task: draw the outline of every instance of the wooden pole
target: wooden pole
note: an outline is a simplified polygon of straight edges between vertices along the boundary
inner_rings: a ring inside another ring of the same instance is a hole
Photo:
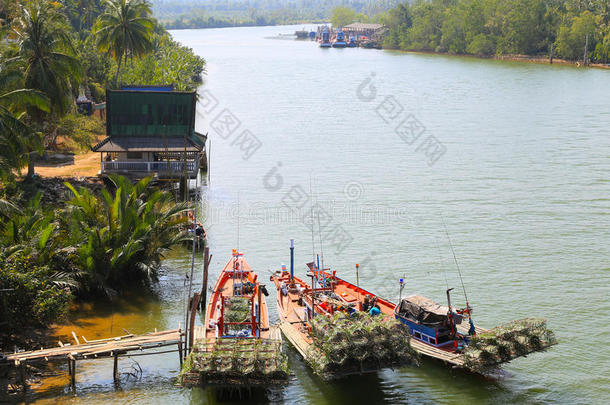
[[[180,366],[182,369],[183,359],[182,341],[181,338],[182,340],[181,336],[180,339],[177,345],[178,345],[179,358]]]
[[[191,307],[191,314],[189,322],[190,322],[188,332],[188,352],[192,351],[192,347],[194,342],[194,329],[195,319],[197,315],[197,309],[199,305],[200,295],[199,293],[195,292],[193,296]]]
[[[209,247],[207,246],[207,242],[204,241],[204,258],[203,275],[203,279],[201,293],[200,309],[204,311],[206,310],[207,298],[208,270],[211,257],[209,254]],[[204,322],[206,321],[204,318]]]
[[[554,44],[552,43],[551,42],[550,49],[550,64],[553,64],[553,60],[554,54],[553,56],[554,51],[554,47],[553,49]]]

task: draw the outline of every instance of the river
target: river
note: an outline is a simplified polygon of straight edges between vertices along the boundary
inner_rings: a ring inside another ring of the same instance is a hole
[[[465,301],[449,241],[453,247],[476,322],[485,328],[527,316],[546,317],[560,343],[549,351],[511,362],[497,379],[482,379],[433,362],[326,384],[311,374],[294,350],[286,348],[293,374],[287,387],[259,398],[264,402],[318,404],[391,403],[454,404],[477,403],[606,403],[610,397],[610,355],[606,345],[610,290],[610,131],[610,71],[435,55],[360,49],[319,49],[314,43],[280,37],[301,26],[172,31],[173,36],[207,59],[207,76],[200,92],[198,130],[210,133],[211,167],[200,214],[208,229],[212,256],[211,281],[237,246],[264,279],[288,259],[289,238],[295,238],[297,274],[304,275],[304,263],[312,259],[312,236],[316,252],[323,251],[325,263],[345,278],[355,281],[355,263],[360,263],[360,284],[390,299],[398,296],[398,278],[406,278],[405,293],[420,293],[443,302],[446,286],[455,287],[453,298],[461,306]],[[139,380],[124,374],[120,389],[112,383],[111,361],[79,362],[76,392],[71,392],[64,377],[41,385],[29,398],[40,403],[215,403],[215,397],[210,390],[177,388],[174,384],[179,368],[176,353],[135,358],[144,372]],[[184,318],[185,275],[190,269],[189,251],[177,248],[166,261],[156,294],[141,295],[98,308],[90,306],[57,334],[66,335],[75,328],[87,338],[123,334],[122,327],[134,333],[174,327]],[[130,359],[121,360],[121,373],[127,373],[135,367]],[[316,231],[312,233],[307,225],[313,204]],[[200,281],[201,258],[196,259],[196,281]],[[270,311],[275,318],[275,299],[269,299]]]

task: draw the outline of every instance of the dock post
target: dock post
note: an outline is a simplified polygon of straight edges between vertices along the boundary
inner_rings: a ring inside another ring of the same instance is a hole
[[[195,321],[197,314],[197,308],[199,307],[200,293],[195,292],[193,296],[193,300],[191,306],[191,312],[189,322],[190,322],[188,330],[188,347],[187,351],[189,354],[192,349],[194,342],[194,327]]]
[[[178,346],[179,358],[180,366],[182,369],[183,359],[182,340],[182,337],[179,338]]]

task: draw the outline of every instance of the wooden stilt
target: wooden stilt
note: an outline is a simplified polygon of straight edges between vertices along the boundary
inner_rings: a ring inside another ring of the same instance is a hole
[[[75,358],[70,360],[71,364],[71,384],[72,388],[75,388],[75,376],[76,362]]]
[[[180,366],[182,369],[183,359],[182,343],[180,340],[178,343],[178,350],[179,354]]]
[[[118,366],[118,353],[114,352],[116,353],[113,353],[113,380],[116,384],[117,383],[119,379]]]
[[[26,394],[27,390],[27,384],[26,371],[26,367],[25,363],[21,363],[19,368],[20,370],[20,378],[21,380],[23,393]]]

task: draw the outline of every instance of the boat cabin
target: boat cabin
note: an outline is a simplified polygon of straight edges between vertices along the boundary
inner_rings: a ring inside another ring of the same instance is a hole
[[[94,152],[100,152],[100,175],[111,173],[119,173],[136,179],[153,175],[160,179],[174,180],[184,178],[196,178],[199,169],[206,167],[205,144],[208,136],[195,132],[196,92],[178,92],[169,86],[127,87],[117,90],[106,90],[106,129],[107,137],[92,148]]]
[[[449,317],[449,307],[441,305],[426,297],[417,295],[413,295],[402,299],[395,309],[395,318],[407,326],[408,326],[411,336],[416,339],[437,347],[447,345],[454,342],[456,336],[455,325],[461,324],[462,316],[454,312]]]

